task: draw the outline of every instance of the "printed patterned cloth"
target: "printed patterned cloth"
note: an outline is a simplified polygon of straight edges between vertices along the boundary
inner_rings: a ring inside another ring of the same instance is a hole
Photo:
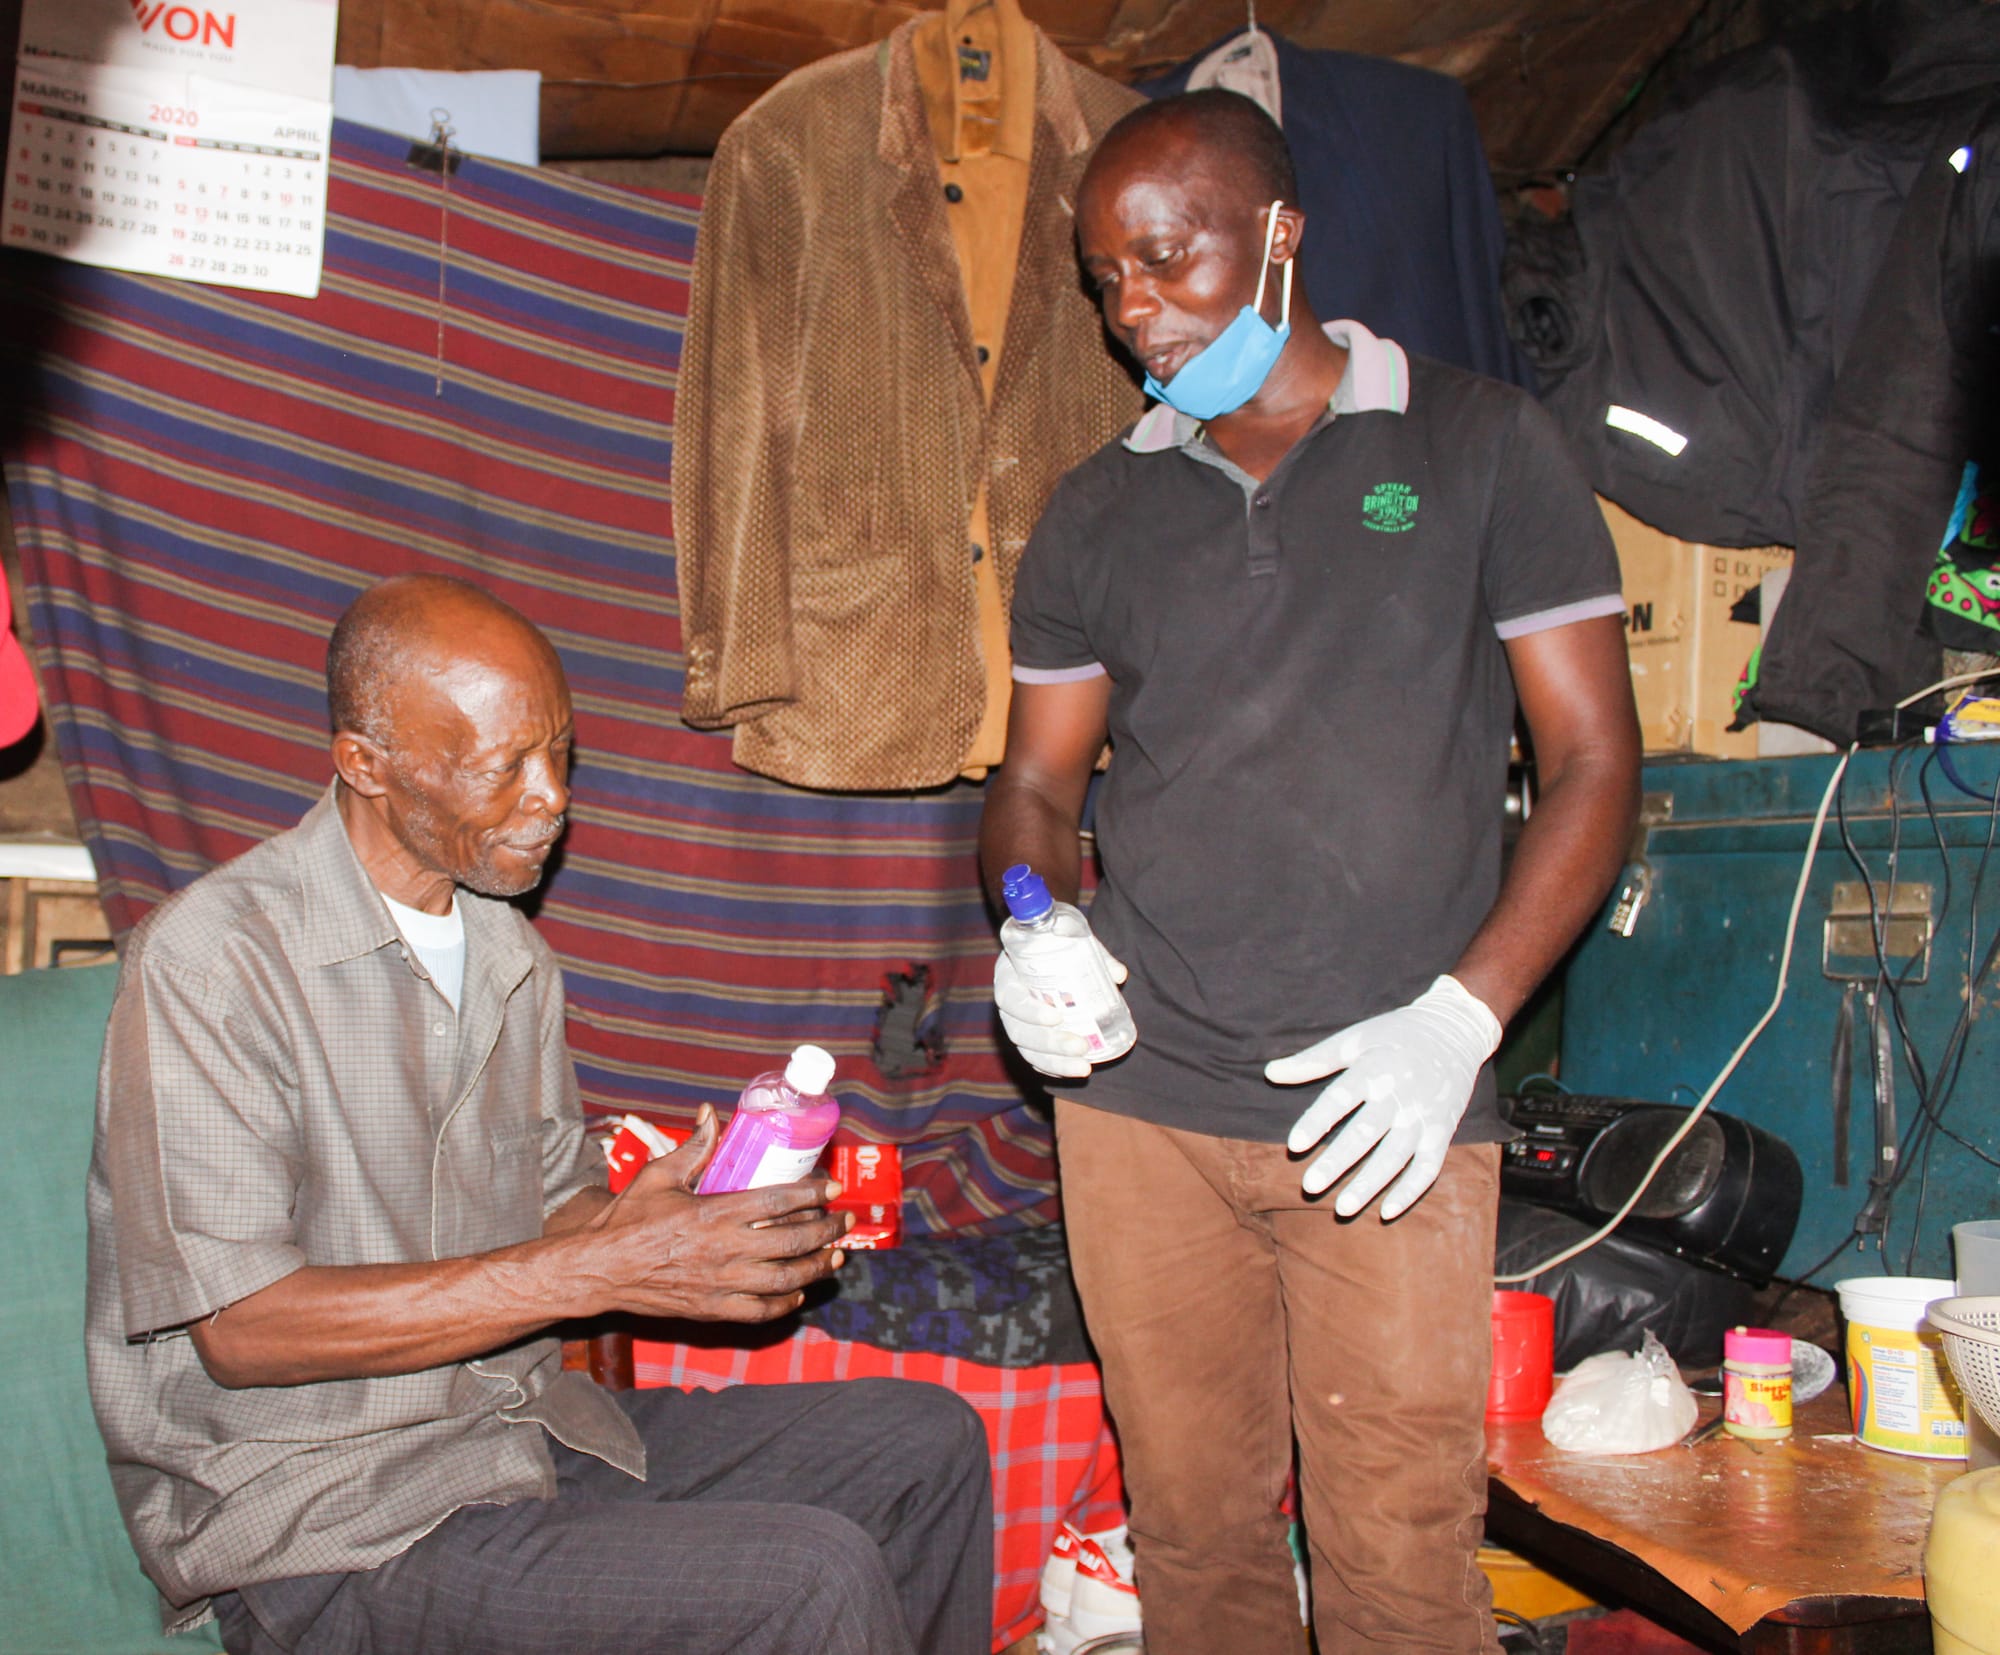
[[[354,592],[382,574],[425,567],[485,582],[544,626],[561,652],[576,696],[579,742],[572,827],[539,901],[535,922],[563,960],[580,1085],[593,1115],[636,1109],[684,1129],[702,1100],[720,1105],[802,1039],[833,1051],[847,1126],[861,1137],[903,1145],[907,1234],[1001,1234],[1055,1219],[1050,1128],[1001,1067],[989,1003],[994,934],[975,881],[978,790],[964,784],[915,795],[813,795],[735,769],[727,740],[680,724],[682,674],[669,481],[673,406],[699,205],[473,159],[445,181],[406,164],[407,141],[344,123],[337,128],[324,287],[313,302],[137,277],[15,253],[0,259],[7,316],[6,476],[56,742],[117,930],[215,864],[298,819],[326,781],[323,639]],[[870,1055],[887,987],[923,981],[922,1026],[878,1066]]]
[[[1970,461],[1963,470],[1959,491],[1927,584],[1924,618],[1927,629],[1946,648],[1986,654],[2000,650],[2000,523],[1990,477],[1983,476],[1979,462]]]
[[[889,1352],[836,1339],[810,1326],[785,1333],[693,1329],[697,1344],[634,1340],[634,1364],[638,1385],[718,1388],[731,1384],[805,1382],[884,1376],[926,1380],[949,1387],[979,1411],[987,1427],[994,1465],[996,1541],[995,1651],[1004,1649],[1042,1621],[1038,1590],[1041,1574],[1063,1521],[1088,1534],[1125,1522],[1117,1454],[1103,1411],[1097,1368],[1084,1363],[1021,1368],[994,1367],[918,1352]]]
[[[921,1351],[1013,1368],[1089,1361],[1092,1356],[1071,1274],[1063,1228],[1052,1226],[995,1237],[951,1237],[912,1241],[892,1250],[853,1250],[833,1282],[833,1294],[806,1307],[804,1321],[831,1335],[894,1351]]]

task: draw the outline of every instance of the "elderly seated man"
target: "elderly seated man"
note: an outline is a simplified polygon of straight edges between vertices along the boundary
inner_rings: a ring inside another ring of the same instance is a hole
[[[298,824],[200,880],[149,917],[128,944],[104,1053],[91,1177],[88,1345],[92,1392],[123,1514],[171,1630],[217,1614],[228,1650],[246,1652],[810,1652],[985,1651],[991,1638],[991,1492],[984,1434],[976,1414],[942,1388],[893,1381],[612,1394],[561,1368],[552,1322],[610,1312],[757,1323],[786,1313],[842,1260],[826,1179],[715,1197],[692,1193],[717,1136],[707,1108],[690,1140],[613,1199],[586,1147],[554,956],[507,899],[533,889],[564,826],[573,735],[570,698],[555,650],[521,614],[461,580],[409,575],[364,592],[334,629],[328,659],[333,784]]]

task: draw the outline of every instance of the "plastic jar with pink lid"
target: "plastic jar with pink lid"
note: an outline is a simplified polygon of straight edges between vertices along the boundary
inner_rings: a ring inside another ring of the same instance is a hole
[[[1724,1333],[1724,1430],[1741,1438],[1767,1440],[1788,1437],[1793,1430],[1791,1341],[1788,1335],[1768,1329],[1737,1327]]]

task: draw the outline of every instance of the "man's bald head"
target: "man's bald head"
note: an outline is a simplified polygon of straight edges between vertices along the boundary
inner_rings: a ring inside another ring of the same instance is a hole
[[[1105,133],[1086,171],[1082,187],[1087,190],[1097,178],[1135,162],[1155,162],[1171,151],[1196,162],[1200,169],[1260,208],[1275,200],[1298,205],[1295,166],[1284,133],[1259,104],[1235,92],[1212,87],[1159,100],[1131,110]]]
[[[470,583],[439,575],[409,575],[383,581],[361,595],[337,624],[327,652],[333,754],[349,839],[378,890],[432,914],[447,912],[457,885],[491,896],[517,895],[536,884],[564,824],[573,737],[571,702],[559,658],[544,636],[517,611]]]
[[[392,747],[398,697],[415,676],[432,672],[442,663],[481,655],[496,647],[554,653],[540,633],[520,612],[472,583],[446,575],[414,574],[386,578],[363,592],[340,618],[328,643],[326,672],[331,730],[363,734],[384,747]]]

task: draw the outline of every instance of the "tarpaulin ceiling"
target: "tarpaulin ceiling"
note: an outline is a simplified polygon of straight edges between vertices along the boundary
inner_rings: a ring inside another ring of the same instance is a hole
[[[907,0],[348,0],[342,0],[338,59],[353,66],[539,70],[544,78],[542,143],[545,156],[705,153],[738,112],[785,73],[830,53],[877,40],[924,7]],[[1503,178],[1539,174],[1573,161],[1702,6],[1694,0],[1263,0],[1256,18],[1302,45],[1391,56],[1451,73],[1466,84],[1495,169]],[[1069,53],[1117,79],[1130,81],[1172,66],[1245,25],[1244,0],[1023,0],[1024,11]]]

